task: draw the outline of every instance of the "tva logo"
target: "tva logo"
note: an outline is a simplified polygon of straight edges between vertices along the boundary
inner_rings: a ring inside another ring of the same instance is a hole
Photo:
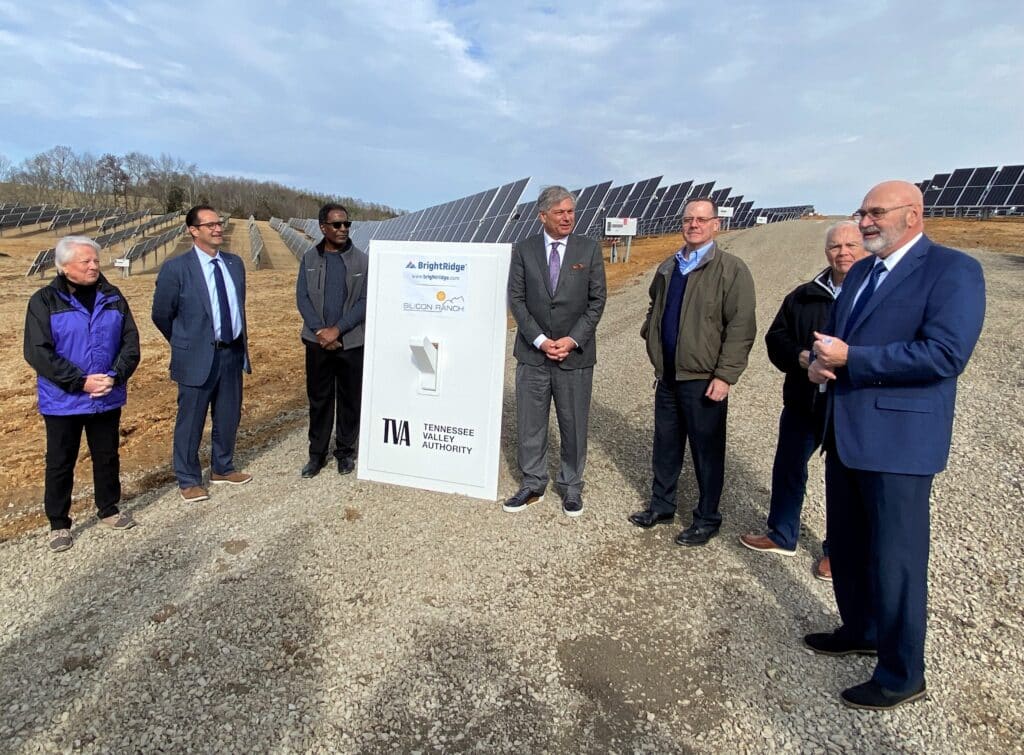
[[[383,417],[384,427],[384,444],[390,444],[410,446],[410,434],[408,421]]]

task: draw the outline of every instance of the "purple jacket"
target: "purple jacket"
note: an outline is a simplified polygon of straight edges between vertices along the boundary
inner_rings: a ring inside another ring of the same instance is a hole
[[[38,374],[37,383],[39,410],[43,415],[75,415],[106,412],[126,404],[126,383],[137,367],[140,359],[138,331],[127,303],[120,291],[100,275],[94,307],[91,313],[69,293],[66,277],[59,274],[49,285],[40,289],[30,298],[27,310],[24,343],[24,357]],[[107,374],[115,378],[114,389],[104,397],[93,399],[82,390],[88,374]]]

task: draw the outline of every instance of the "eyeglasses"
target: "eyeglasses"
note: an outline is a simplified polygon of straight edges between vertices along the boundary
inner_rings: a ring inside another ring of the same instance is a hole
[[[216,221],[212,222],[200,223],[194,225],[193,227],[202,228],[210,228],[210,229],[219,227],[222,228],[224,227],[224,223],[220,221]]]
[[[702,226],[713,220],[717,220],[717,217],[706,217],[684,216],[682,220],[683,225],[698,225]]]
[[[852,213],[851,217],[855,218],[859,221],[864,219],[865,217],[869,217],[873,220],[877,220],[883,217],[888,213],[895,210],[914,206],[910,204],[906,204],[888,208],[876,207],[864,209],[859,209]]]
[[[324,225],[330,226],[337,230],[341,229],[343,227],[347,229],[351,227],[353,221],[349,220],[345,220],[343,221],[325,222]]]

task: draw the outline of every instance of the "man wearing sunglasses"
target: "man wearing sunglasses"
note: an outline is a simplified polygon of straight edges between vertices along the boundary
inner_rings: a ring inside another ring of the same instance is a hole
[[[313,478],[325,466],[333,430],[335,437],[334,455],[339,474],[354,472],[358,440],[363,362],[368,257],[349,240],[350,221],[346,207],[330,202],[320,209],[318,217],[323,239],[304,254],[299,268],[296,287],[297,306],[303,321],[301,336],[305,351],[306,384],[309,403],[308,461],[301,471],[302,478]]]
[[[718,533],[722,518],[718,508],[724,480],[728,394],[745,369],[756,331],[754,280],[742,260],[719,249],[714,240],[719,228],[717,203],[708,198],[695,198],[685,204],[682,221],[684,246],[659,266],[650,287],[650,307],[641,330],[656,377],[652,496],[648,508],[628,516],[631,523],[645,529],[675,520],[677,486],[687,441],[691,447],[699,493],[691,525],[678,534],[674,542],[687,546],[703,546]]]
[[[170,376],[178,385],[178,406],[173,443],[173,465],[182,499],[190,503],[205,500],[210,496],[202,483],[202,472],[198,454],[207,413],[212,412],[211,484],[243,485],[251,481],[251,475],[235,469],[233,457],[242,404],[242,372],[250,373],[245,308],[246,280],[244,264],[237,255],[221,251],[224,226],[217,212],[209,205],[199,205],[186,212],[185,225],[195,244],[190,251],[165,261],[158,272],[152,307],[152,320],[171,346]]]
[[[964,253],[935,244],[924,235],[922,194],[914,184],[890,180],[872,188],[856,213],[865,248],[873,255],[852,266],[824,333],[816,333],[809,371],[811,382],[828,385],[823,445],[826,455],[826,512],[834,590],[842,624],[834,632],[805,635],[804,644],[816,653],[833,657],[856,654],[878,656],[872,679],[841,692],[842,701],[850,707],[881,711],[925,697],[924,653],[926,629],[929,538],[929,501],[933,477],[946,466],[951,439],[957,382],[981,333],[985,307],[985,284],[980,264]]]

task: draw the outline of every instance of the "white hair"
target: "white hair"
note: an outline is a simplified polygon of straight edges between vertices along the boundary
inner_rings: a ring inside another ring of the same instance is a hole
[[[93,249],[98,255],[102,248],[93,240],[86,236],[78,236],[70,235],[62,238],[56,244],[54,253],[55,257],[55,266],[59,272],[63,272],[63,268],[64,264],[71,260],[77,248],[86,247]]]
[[[851,227],[859,232],[859,223],[853,220],[845,219],[834,223],[827,228],[826,233],[826,245],[836,231],[842,228]]]

